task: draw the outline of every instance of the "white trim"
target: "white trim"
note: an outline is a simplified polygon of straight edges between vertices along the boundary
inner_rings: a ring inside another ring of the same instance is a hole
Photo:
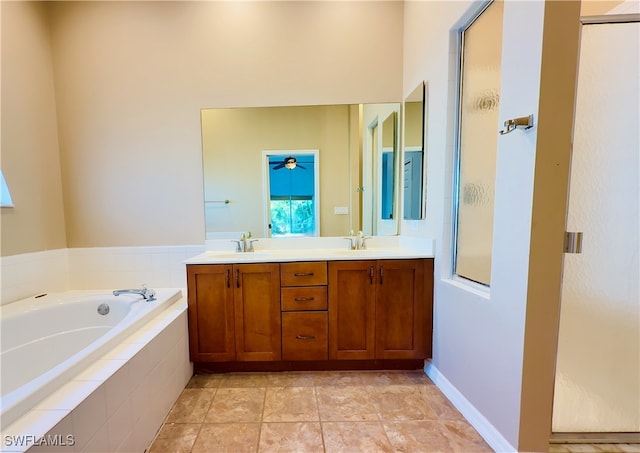
[[[426,362],[424,369],[425,373],[475,429],[484,439],[495,452],[504,453],[517,452],[517,448],[514,448],[502,435],[465,397],[431,362]]]
[[[464,291],[472,293],[487,300],[490,300],[491,293],[490,292],[490,288],[482,284],[465,278],[457,275],[455,275],[448,278],[441,278],[441,282],[455,287]]]
[[[582,16],[580,19],[582,25],[604,24],[615,23],[629,23],[640,22],[640,13],[630,13],[628,14],[614,14],[595,16]]]

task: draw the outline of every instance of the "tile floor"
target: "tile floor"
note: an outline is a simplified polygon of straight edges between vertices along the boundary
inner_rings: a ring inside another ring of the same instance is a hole
[[[173,407],[148,452],[220,453],[225,452],[358,452],[492,452],[492,450],[422,371],[297,372],[273,373],[236,373],[194,376]]]

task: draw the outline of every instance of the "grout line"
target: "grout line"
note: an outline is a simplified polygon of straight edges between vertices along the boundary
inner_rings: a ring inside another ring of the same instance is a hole
[[[315,396],[317,413],[318,413],[318,417],[320,428],[321,437],[323,450],[326,453],[326,445],[324,435],[324,428],[323,424],[324,422],[321,415],[318,393],[318,392],[314,381],[313,390]]]
[[[189,453],[191,453],[193,450],[198,440],[199,436],[201,433],[204,423],[204,422],[199,424],[198,432],[194,440],[194,441],[189,450]],[[205,417],[206,419],[206,416]]]
[[[258,439],[257,438],[256,452],[259,453],[260,449],[260,442],[262,434],[262,432],[264,424],[264,414],[266,405],[267,387],[264,388],[264,393],[262,410],[260,418],[260,425]]]

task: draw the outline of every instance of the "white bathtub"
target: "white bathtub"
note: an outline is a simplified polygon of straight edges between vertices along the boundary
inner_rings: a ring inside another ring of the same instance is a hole
[[[157,290],[157,299],[149,302],[137,295],[114,296],[108,291],[73,291],[36,296],[6,305],[2,307],[0,325],[1,351],[0,356],[1,380],[0,418],[2,430],[21,417],[41,401],[130,335],[160,312],[182,297],[181,291],[174,289]],[[97,309],[100,304],[109,305],[109,314],[100,315]]]

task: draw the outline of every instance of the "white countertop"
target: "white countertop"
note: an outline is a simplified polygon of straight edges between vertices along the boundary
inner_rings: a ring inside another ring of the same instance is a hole
[[[363,250],[349,250],[347,241],[343,238],[297,238],[275,239],[260,239],[254,243],[255,252],[233,252],[234,245],[227,240],[208,241],[206,252],[185,260],[185,264],[259,263],[272,262],[316,261],[387,259],[402,259],[433,258],[433,241],[419,238],[404,238],[399,236],[387,237],[380,237],[376,236],[367,241],[367,248]]]

